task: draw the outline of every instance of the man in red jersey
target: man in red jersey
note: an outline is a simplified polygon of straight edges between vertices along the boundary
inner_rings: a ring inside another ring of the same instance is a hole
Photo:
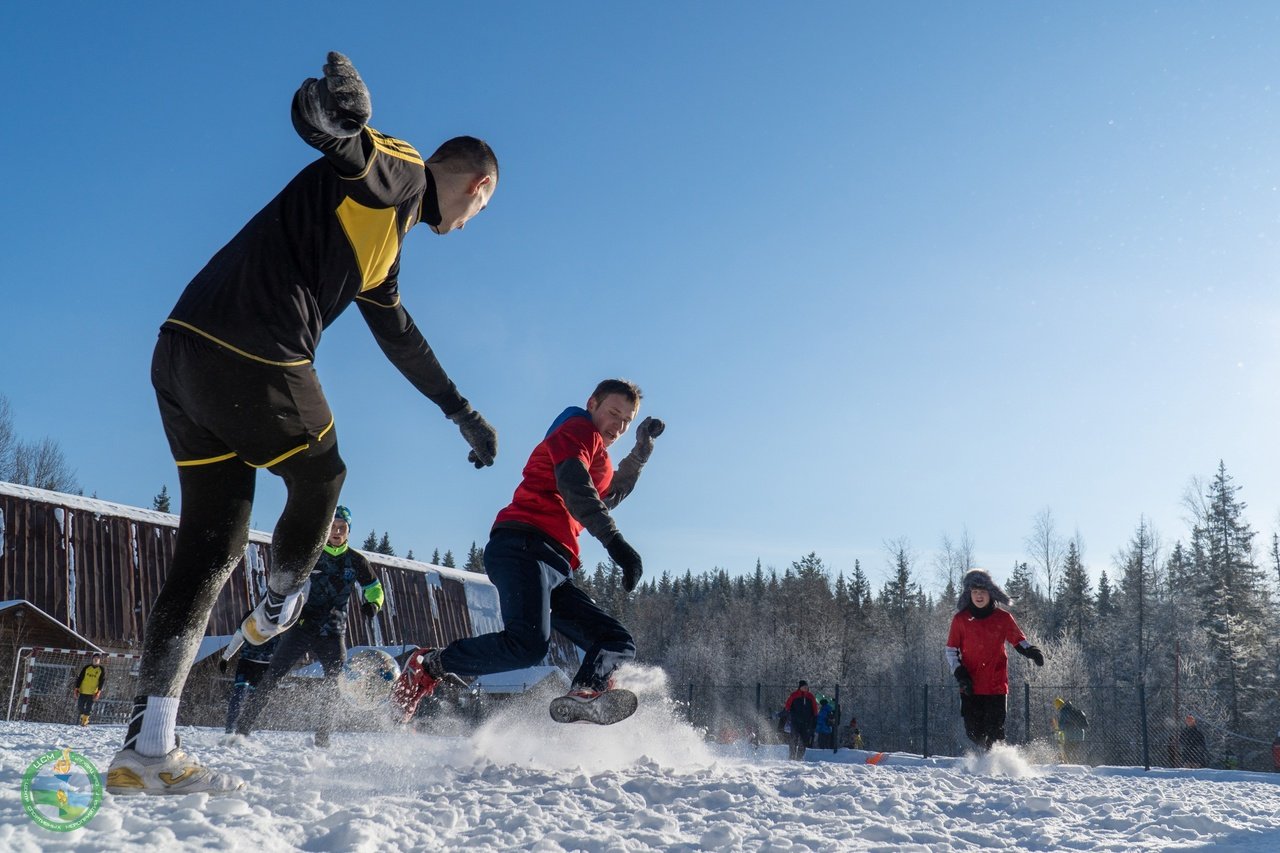
[[[1010,603],[1010,599],[985,570],[973,569],[965,574],[955,616],[952,621],[945,651],[947,659],[960,686],[962,715],[967,736],[981,749],[988,750],[994,742],[1004,740],[1008,688],[1007,657],[1004,646],[1007,641],[1016,651],[1043,667],[1044,659],[1042,652],[1028,641],[1011,614],[997,605]]]
[[[411,655],[395,691],[395,703],[407,719],[441,679],[515,670],[538,664],[547,655],[552,628],[559,631],[585,652],[582,663],[562,704],[567,717],[613,723],[617,709],[607,710],[608,700],[591,708],[610,688],[610,676],[620,665],[634,658],[636,645],[627,629],[572,582],[572,572],[580,567],[578,536],[584,529],[600,541],[623,573],[624,590],[633,591],[642,576],[642,558],[620,534],[610,513],[632,490],[665,424],[656,418],[647,418],[637,427],[635,446],[614,471],[607,449],[627,431],[638,410],[642,391],[632,382],[617,379],[601,381],[583,408],[570,407],[559,415],[529,458],[511,503],[497,514],[484,555],[485,572],[498,590],[504,630],[457,641],[442,649],[421,649]]]

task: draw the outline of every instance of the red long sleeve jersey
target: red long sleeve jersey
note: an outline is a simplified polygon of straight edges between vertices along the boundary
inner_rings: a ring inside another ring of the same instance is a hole
[[[975,618],[966,607],[953,617],[946,645],[959,650],[961,662],[972,677],[975,695],[999,695],[1008,693],[1008,661],[1005,643],[1016,644],[1026,639],[1013,617],[1008,611],[998,608],[985,618]]]

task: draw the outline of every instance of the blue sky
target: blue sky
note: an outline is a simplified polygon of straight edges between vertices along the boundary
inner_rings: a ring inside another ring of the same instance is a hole
[[[375,127],[427,150],[459,132],[483,136],[498,150],[503,176],[491,206],[460,234],[410,233],[401,264],[403,299],[464,394],[500,431],[499,463],[476,473],[458,432],[386,362],[354,309],[325,332],[316,363],[337,420],[356,535],[387,530],[400,554],[483,544],[494,514],[509,500],[528,452],[563,406],[581,403],[599,378],[625,375],[645,388],[643,411],[669,423],[636,493],[616,512],[620,528],[644,556],[647,573],[784,566],[813,550],[836,572],[860,560],[876,582],[885,576],[887,541],[909,541],[927,583],[941,536],[973,538],[979,563],[1007,576],[1039,511],[1050,508],[1062,534],[1081,533],[1091,571],[1105,570],[1145,514],[1167,544],[1186,536],[1182,492],[1224,460],[1263,539],[1280,520],[1280,453],[1277,449],[1280,77],[1280,12],[1271,3],[1079,4],[654,3],[638,4],[331,4],[24,4],[9,12],[0,41],[9,68],[2,153],[9,164],[0,258],[6,279],[0,382],[23,437],[56,437],[89,495],[145,507],[161,486],[177,487],[149,384],[148,365],[157,327],[199,267],[313,156],[288,123],[289,97],[332,48],[348,53],[372,89]],[[254,527],[270,531],[284,498],[276,477],[260,474]],[[589,565],[605,553],[586,542]]]

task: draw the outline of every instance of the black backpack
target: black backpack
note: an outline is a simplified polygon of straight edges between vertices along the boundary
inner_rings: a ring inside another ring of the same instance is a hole
[[[1068,724],[1081,729],[1087,729],[1089,725],[1086,715],[1080,710],[1073,705],[1069,705],[1064,708],[1065,714],[1065,720]]]

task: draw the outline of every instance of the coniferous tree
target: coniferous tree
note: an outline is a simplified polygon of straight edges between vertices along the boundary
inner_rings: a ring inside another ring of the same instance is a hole
[[[1133,666],[1130,671],[1135,681],[1145,680],[1153,642],[1150,624],[1153,616],[1158,580],[1157,570],[1159,545],[1157,535],[1151,528],[1145,517],[1141,517],[1137,528],[1127,546],[1117,555],[1116,562],[1121,572],[1118,590],[1118,609],[1114,621],[1120,633],[1118,641],[1127,651]]]
[[[160,492],[153,497],[153,509],[160,512],[171,513],[170,504],[170,497],[167,491],[167,485],[162,485]]]
[[[1090,577],[1082,562],[1077,540],[1073,539],[1068,544],[1055,602],[1055,625],[1071,637],[1077,647],[1084,647],[1086,636],[1093,623],[1093,602]]]
[[[413,549],[412,551],[412,547],[406,554],[406,559],[411,560],[415,560]]]
[[[443,560],[439,565],[449,568],[456,568],[455,560],[451,550],[446,550]]]
[[[473,541],[463,566],[464,570],[472,573],[483,574],[485,573],[483,562],[483,551],[477,547],[476,541]]]
[[[389,538],[389,534],[384,531],[376,549],[378,553],[390,556],[395,556],[395,551]]]
[[[430,564],[435,565],[440,565],[440,553],[438,548],[434,549],[430,560]]]
[[[361,550],[371,553],[379,553],[378,548],[378,538],[375,530],[371,530],[361,546]]]

